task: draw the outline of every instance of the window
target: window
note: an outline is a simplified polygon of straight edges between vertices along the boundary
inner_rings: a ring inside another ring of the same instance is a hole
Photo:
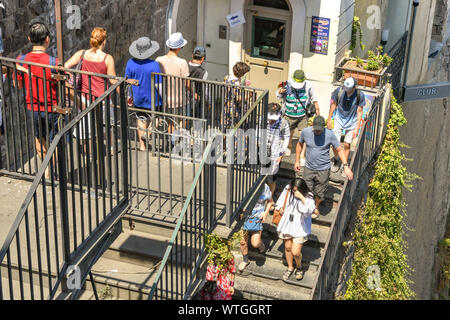
[[[283,21],[272,19],[254,16],[252,38],[252,49],[251,56],[259,58],[265,58],[275,60],[283,60],[284,58],[285,28],[285,22]]]
[[[254,0],[253,3],[253,5],[268,7],[285,10],[290,10],[288,3],[284,0]]]

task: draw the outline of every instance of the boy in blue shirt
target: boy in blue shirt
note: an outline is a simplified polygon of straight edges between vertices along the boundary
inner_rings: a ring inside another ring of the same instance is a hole
[[[139,82],[139,86],[132,86],[132,94],[128,98],[128,106],[139,108],[150,110],[152,109],[151,92],[151,85],[152,73],[160,73],[161,70],[158,62],[150,59],[150,57],[158,51],[160,47],[156,41],[152,41],[147,37],[142,37],[132,43],[129,49],[129,51],[132,57],[127,64],[125,73],[125,77],[138,80]],[[137,112],[137,124],[140,129],[137,131],[139,137],[140,149],[142,151],[146,150],[146,141],[150,140],[145,133],[148,131],[149,121],[149,113],[143,112]],[[155,91],[154,95],[155,99],[155,111],[158,111],[160,106],[162,105],[162,100],[156,88],[161,84],[162,80],[161,76],[156,76],[155,81]]]

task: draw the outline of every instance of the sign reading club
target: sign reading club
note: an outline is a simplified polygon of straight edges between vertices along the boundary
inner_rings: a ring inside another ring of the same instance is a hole
[[[441,83],[435,83],[426,85],[422,85],[410,86],[405,87],[405,91],[404,100],[405,102],[410,101],[423,100],[436,99],[447,98],[450,94],[450,82],[443,82]]]

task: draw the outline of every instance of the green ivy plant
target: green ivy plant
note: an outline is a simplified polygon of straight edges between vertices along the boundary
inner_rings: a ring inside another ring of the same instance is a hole
[[[356,48],[357,40],[358,36],[359,38],[359,43],[360,49],[364,51],[365,50],[365,46],[362,42],[363,33],[361,27],[361,23],[359,17],[355,16],[353,19],[352,30],[351,40],[350,49],[352,52]]]
[[[236,242],[240,241],[241,236],[239,232],[237,232],[229,239],[224,239],[216,234],[205,234],[204,237],[205,248],[209,254],[208,257],[208,265],[215,265],[221,272],[227,269],[231,260],[235,258],[231,252],[231,248],[236,245]]]
[[[407,258],[405,254],[406,244],[403,239],[403,221],[405,204],[403,200],[403,188],[411,189],[410,182],[420,177],[413,174],[408,173],[403,163],[406,159],[401,150],[404,146],[400,141],[399,127],[405,125],[407,121],[400,106],[392,93],[391,108],[391,114],[384,143],[375,167],[375,173],[369,185],[368,198],[364,208],[357,213],[357,223],[353,235],[352,244],[355,248],[351,273],[344,296],[338,298],[349,300],[405,300],[414,298],[414,294],[410,288],[411,283],[408,278],[411,270],[407,263]],[[374,265],[379,271],[376,289],[370,282],[374,276],[370,271]]]

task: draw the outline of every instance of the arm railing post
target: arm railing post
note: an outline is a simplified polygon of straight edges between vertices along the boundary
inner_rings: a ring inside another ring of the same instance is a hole
[[[120,113],[121,117],[120,121],[121,135],[122,164],[123,176],[123,193],[125,201],[129,201],[128,182],[128,158],[126,153],[128,149],[128,116],[126,100],[125,95],[125,87],[126,83],[122,79],[122,83],[120,85]],[[117,126],[117,118],[115,120]]]
[[[61,139],[57,147],[57,158],[59,175],[60,203],[61,225],[63,260],[69,267],[71,263],[70,247],[69,224],[69,216],[67,193],[66,164],[66,160],[65,139]],[[64,275],[61,282],[63,292],[68,292],[69,290],[67,286],[67,275]]]

